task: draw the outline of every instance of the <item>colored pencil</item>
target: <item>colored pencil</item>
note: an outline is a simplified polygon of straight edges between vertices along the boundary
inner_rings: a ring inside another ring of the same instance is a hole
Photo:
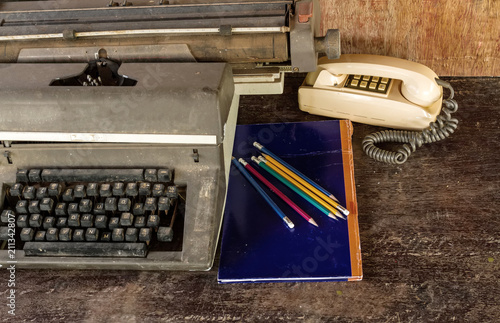
[[[268,166],[263,162],[255,157],[250,158],[262,168],[280,181],[288,187],[307,201],[329,217],[333,219],[337,220],[336,214],[331,212],[306,194],[283,177]]]
[[[264,153],[265,159],[291,177],[299,183],[315,194],[320,198],[321,198],[326,202],[342,212],[342,213],[349,216],[349,211],[342,206],[336,201],[333,200],[323,193],[292,171],[270,156],[265,154]]]
[[[313,225],[317,227],[318,226],[314,219],[310,216],[298,206],[289,198],[282,192],[271,183],[252,167],[244,160],[240,157],[239,161],[245,168],[265,185],[273,192],[291,207],[298,213],[307,221]]]
[[[344,215],[342,214],[335,208],[302,185],[284,172],[274,165],[266,160],[262,155],[258,159],[265,163],[267,166],[284,178],[296,187],[303,192],[334,214],[345,219]]]
[[[324,199],[330,204],[338,209],[346,215],[349,215],[349,211],[338,203],[338,199],[331,193],[293,167],[284,161],[279,157],[259,143],[254,141],[253,145],[269,157],[269,161],[284,171],[293,174],[301,179],[305,182],[312,186],[320,192],[316,192],[312,190],[314,192]],[[330,202],[333,200],[333,203]]]
[[[265,192],[251,176],[241,164],[232,156],[232,163],[237,167],[240,172],[251,184],[260,194],[273,209],[276,213],[284,222],[289,228],[294,228],[294,224],[283,212]]]

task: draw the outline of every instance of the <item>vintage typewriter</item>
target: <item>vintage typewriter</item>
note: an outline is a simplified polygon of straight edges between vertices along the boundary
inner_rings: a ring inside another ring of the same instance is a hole
[[[319,7],[316,1],[255,0],[251,1],[112,1],[106,0],[56,1],[8,1],[0,3],[0,138],[3,150],[0,160],[0,264],[16,263],[18,267],[54,268],[172,270],[208,270],[213,263],[221,223],[240,94],[278,93],[282,92],[284,72],[306,72],[315,70],[318,52],[326,52],[331,59],[339,56],[339,36],[337,30],[329,30],[325,37],[319,37]]]

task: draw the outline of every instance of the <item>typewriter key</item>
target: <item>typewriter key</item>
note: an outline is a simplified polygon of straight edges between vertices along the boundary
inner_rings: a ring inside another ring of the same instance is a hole
[[[21,241],[29,241],[33,240],[34,234],[34,230],[31,228],[24,228],[21,230],[20,237]]]
[[[25,228],[28,227],[28,215],[19,215],[16,222],[17,227],[21,228]]]

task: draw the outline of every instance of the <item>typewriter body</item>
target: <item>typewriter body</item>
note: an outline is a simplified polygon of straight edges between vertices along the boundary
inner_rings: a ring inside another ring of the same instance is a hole
[[[0,208],[2,212],[0,227],[0,264],[16,263],[18,267],[51,268],[168,270],[209,270],[213,263],[221,224],[240,95],[282,93],[284,73],[315,71],[318,52],[326,52],[332,59],[339,55],[338,31],[329,31],[325,37],[319,37],[319,5],[314,1],[132,1],[91,0],[83,2],[56,1],[10,1],[0,3],[0,139],[3,150],[0,159]]]

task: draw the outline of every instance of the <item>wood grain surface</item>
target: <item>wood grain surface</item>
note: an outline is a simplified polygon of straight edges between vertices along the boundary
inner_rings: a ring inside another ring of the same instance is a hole
[[[364,278],[359,282],[248,284],[217,285],[217,265],[209,272],[72,271],[42,270],[18,270],[17,275],[17,315],[14,320],[7,313],[7,305],[0,306],[0,322],[290,322],[496,322],[500,317],[500,202],[498,195],[500,188],[500,78],[453,78],[448,79],[456,90],[456,99],[460,106],[457,115],[460,120],[459,129],[447,140],[421,147],[403,166],[392,166],[378,163],[364,156],[361,147],[362,137],[380,128],[355,123],[353,143]],[[287,76],[284,95],[246,96],[241,99],[239,120],[240,124],[320,120],[325,118],[304,113],[298,110],[296,96],[302,77]],[[6,305],[8,274],[2,269],[0,273],[0,295]]]
[[[342,53],[353,53],[376,54],[397,57],[419,62],[428,66],[439,75],[458,76],[500,76],[500,0],[448,0],[436,1],[356,0],[351,1],[335,0],[321,0],[323,29],[340,28]]]

